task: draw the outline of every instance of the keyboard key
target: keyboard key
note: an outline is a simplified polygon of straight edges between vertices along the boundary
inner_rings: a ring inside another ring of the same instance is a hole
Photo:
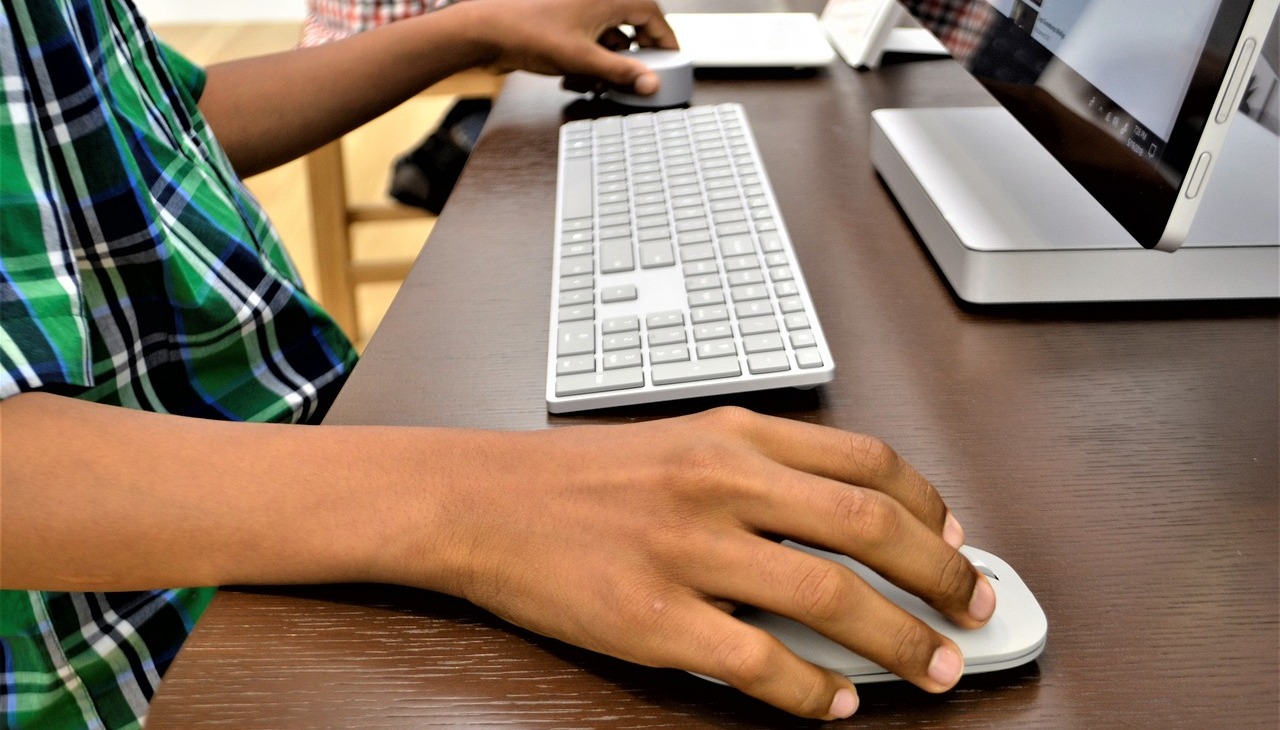
[[[795,330],[808,329],[810,325],[808,318],[803,312],[784,315],[784,323],[788,330]]]
[[[666,327],[676,326],[684,324],[684,312],[677,310],[670,310],[650,314],[646,319],[646,326],[651,329]]]
[[[594,357],[588,356],[571,356],[557,359],[556,375],[565,375],[593,371],[595,367],[595,362]]]
[[[601,268],[601,274],[616,273],[633,270],[634,264],[632,245],[629,238],[602,240],[600,246]]]
[[[656,364],[668,362],[685,361],[690,359],[689,350],[685,344],[667,346],[652,348],[650,351],[650,359],[652,363]]]
[[[790,334],[790,341],[793,348],[798,350],[816,345],[816,337],[812,330],[799,330]]]
[[[800,368],[809,369],[820,367],[823,365],[821,355],[817,348],[808,348],[796,351],[796,358],[797,364]]]
[[[716,323],[698,325],[693,328],[693,335],[696,342],[732,337],[733,333],[732,326],[727,322],[718,322]]]
[[[604,370],[614,370],[624,368],[637,368],[642,364],[640,348],[625,350],[605,354],[602,359],[602,365]]]
[[[797,296],[783,298],[779,300],[779,309],[786,314],[798,313],[804,311],[804,305],[802,300]]]
[[[582,320],[591,320],[594,316],[594,308],[591,304],[562,307],[559,309],[558,322],[572,322]]]
[[[653,364],[652,369],[652,380],[655,385],[661,385],[741,376],[741,367],[737,358],[726,357],[706,360]]]
[[[602,333],[608,334],[613,333],[634,331],[639,332],[639,319],[635,316],[625,316],[608,318],[602,321]]]
[[[691,309],[698,307],[709,305],[723,304],[725,301],[724,293],[718,289],[712,290],[704,290],[693,292],[688,295],[688,304]]]
[[[719,305],[713,305],[709,306],[695,308],[691,312],[691,322],[695,324],[700,324],[721,321],[729,319],[729,314],[726,307]]]
[[[672,266],[675,262],[674,253],[670,244],[666,242],[640,244],[640,266],[645,269]]]
[[[594,292],[589,289],[577,289],[579,290],[562,291],[559,298],[559,303],[562,307],[593,303],[594,299]]]
[[[570,158],[562,161],[560,173],[561,189],[561,217],[567,219],[593,216],[593,204],[592,181],[593,177],[592,164],[590,158]]]
[[[640,346],[640,336],[638,332],[625,332],[602,336],[601,342],[601,348],[603,352],[608,352],[626,349],[637,348]]]
[[[595,352],[594,323],[589,321],[577,321],[560,324],[557,329],[557,356],[581,355]]]
[[[737,355],[737,348],[735,342],[730,339],[721,339],[698,344],[697,349],[698,357],[702,360],[713,358],[732,356]]]
[[[747,359],[748,369],[752,374],[760,374],[785,371],[790,369],[790,364],[785,352],[768,352],[766,353],[758,353],[749,355]]]
[[[751,335],[769,332],[774,332],[778,331],[778,327],[776,319],[772,316],[759,316],[739,319],[739,329],[741,334],[745,337]]]
[[[556,396],[568,396],[588,393],[637,388],[644,386],[644,369],[639,367],[561,376],[555,379]]]
[[[784,345],[782,339],[777,333],[766,333],[762,334],[751,335],[743,337],[743,343],[744,351],[748,353],[755,353],[779,350],[784,350]]]
[[[681,343],[686,341],[686,335],[683,327],[670,327],[659,329],[651,329],[648,334],[648,343],[651,347]]]
[[[565,258],[561,260],[561,268],[560,272],[562,276],[573,276],[593,273],[593,262],[591,256],[587,255],[585,256],[574,256]]]
[[[625,284],[627,285],[612,286],[601,289],[600,295],[602,303],[609,303],[635,300],[637,297],[637,287],[633,284]]]

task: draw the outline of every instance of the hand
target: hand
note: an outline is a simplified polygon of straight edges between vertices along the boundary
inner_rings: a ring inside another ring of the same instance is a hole
[[[779,536],[852,556],[922,598],[962,627],[978,627],[992,615],[995,597],[989,583],[956,549],[963,541],[963,531],[932,486],[880,440],[727,407],[688,417],[619,426],[583,426],[514,434],[472,432],[456,461],[475,464],[474,475],[447,474],[455,484],[465,484],[432,508],[431,530],[423,530],[410,509],[400,527],[410,538],[386,558],[394,568],[387,579],[452,592],[530,630],[641,664],[682,669],[714,677],[794,714],[815,718],[844,717],[856,708],[856,694],[846,678],[801,660],[770,636],[735,619],[727,611],[729,604],[750,604],[803,622],[931,692],[947,690],[959,677],[963,661],[955,644],[886,600],[846,568],[777,543]]]
[[[651,0],[472,0],[455,8],[465,7],[484,15],[474,23],[495,44],[490,65],[499,71],[525,70],[548,75],[563,75],[572,80],[568,86],[576,90],[586,90],[595,86],[584,79],[633,88],[640,94],[651,94],[658,89],[658,78],[641,62],[614,54],[623,35],[617,26],[628,25],[635,27],[635,40],[640,46],[678,49],[675,37],[657,4]]]

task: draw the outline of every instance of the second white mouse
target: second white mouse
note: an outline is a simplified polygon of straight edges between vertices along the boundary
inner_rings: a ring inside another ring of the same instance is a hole
[[[605,95],[608,99],[624,105],[648,108],[668,108],[689,104],[692,95],[693,83],[693,68],[691,58],[676,50],[649,48],[637,48],[618,51],[644,62],[659,78],[659,89],[650,96],[639,95],[628,90],[610,86]]]

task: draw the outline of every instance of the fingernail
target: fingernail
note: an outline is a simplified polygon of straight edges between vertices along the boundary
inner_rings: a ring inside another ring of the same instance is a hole
[[[837,691],[835,695],[828,714],[827,719],[842,719],[850,717],[858,708],[859,701],[857,695],[850,689],[844,688]]]
[[[996,599],[993,587],[985,577],[980,577],[974,589],[968,608],[969,616],[977,621],[984,622],[990,618],[996,608]]]
[[[929,677],[939,684],[949,688],[958,681],[963,671],[964,665],[963,658],[954,650],[948,646],[942,646],[935,651],[931,660],[928,670]]]
[[[655,74],[646,72],[640,75],[636,80],[633,85],[636,91],[641,94],[650,94],[657,91],[658,83],[658,79]]]
[[[964,531],[954,514],[948,511],[946,518],[942,536],[947,543],[954,548],[959,549],[964,543]]]

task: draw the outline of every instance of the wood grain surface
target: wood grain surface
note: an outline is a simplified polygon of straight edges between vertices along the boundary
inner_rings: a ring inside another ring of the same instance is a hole
[[[938,60],[893,63],[875,73],[858,73],[838,63],[809,76],[703,75],[696,84],[694,103],[743,102],[837,361],[837,380],[825,387],[565,416],[549,415],[543,401],[557,128],[565,119],[599,112],[549,79],[517,74],[510,78],[469,167],[411,274],[327,420],[347,424],[423,424],[511,429],[622,422],[690,412],[722,402],[882,436],[935,482],[965,524],[970,543],[1001,555],[1025,578],[1049,616],[1048,646],[1039,661],[1017,670],[965,679],[954,692],[933,697],[903,684],[864,686],[862,708],[849,727],[1275,728],[1280,720],[1280,463],[1280,323],[1274,303],[1131,304],[974,308],[955,299],[867,161],[870,110],[880,107],[991,103],[953,63]],[[454,598],[383,585],[221,592],[163,682],[147,727],[340,727],[667,728],[808,726],[727,689],[673,671],[638,667],[528,634]]]

